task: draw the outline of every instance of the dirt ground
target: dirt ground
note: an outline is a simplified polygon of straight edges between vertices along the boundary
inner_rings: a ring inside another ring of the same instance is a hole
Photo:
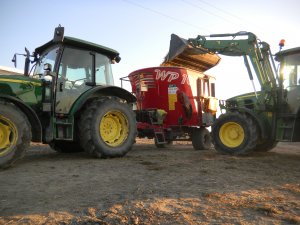
[[[242,157],[223,155],[216,153],[214,149],[203,151],[194,151],[190,142],[178,143],[164,149],[157,149],[150,141],[138,140],[133,149],[124,158],[108,159],[101,160],[88,157],[84,153],[64,154],[54,152],[47,145],[32,145],[24,159],[11,168],[0,172],[0,224],[153,224],[284,224],[300,224],[300,143],[288,144],[280,143],[273,151],[266,153],[258,153]]]

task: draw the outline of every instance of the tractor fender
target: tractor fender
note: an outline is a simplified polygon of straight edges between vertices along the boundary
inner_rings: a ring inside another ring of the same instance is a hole
[[[39,118],[33,109],[24,103],[24,102],[17,98],[11,96],[5,95],[0,95],[0,99],[3,99],[12,103],[20,109],[27,117],[31,126],[32,137],[31,141],[36,142],[41,142],[42,140],[42,126]]]
[[[73,115],[80,110],[87,101],[92,98],[99,97],[107,96],[108,97],[117,97],[121,99],[125,100],[129,103],[133,103],[136,102],[136,97],[128,91],[122,88],[115,86],[97,86],[83,93],[76,101],[73,105],[70,111],[70,114]]]
[[[269,138],[268,137],[270,133],[267,128],[267,126],[263,119],[260,117],[255,113],[251,110],[247,108],[238,108],[240,109],[236,109],[236,111],[243,112],[249,116],[257,123],[259,131],[260,131],[260,137],[263,139]]]

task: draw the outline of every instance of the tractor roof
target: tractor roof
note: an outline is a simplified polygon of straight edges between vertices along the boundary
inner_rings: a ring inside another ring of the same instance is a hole
[[[79,39],[65,36],[62,42],[64,45],[74,46],[75,47],[82,48],[88,50],[93,51],[106,55],[110,58],[113,59],[120,54],[119,53],[119,52],[110,48],[100,45],[94,43]],[[57,44],[57,42],[55,42],[52,40],[35,49],[35,52],[39,54],[41,54],[44,50],[53,45]]]
[[[277,53],[276,52],[276,57],[280,57],[293,54],[298,53],[300,52],[300,47],[295,47],[297,48],[293,48],[281,51]]]

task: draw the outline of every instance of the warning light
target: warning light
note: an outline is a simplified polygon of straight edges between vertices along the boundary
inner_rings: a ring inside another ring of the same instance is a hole
[[[284,47],[285,43],[285,39],[281,39],[279,43],[280,49],[280,50]]]

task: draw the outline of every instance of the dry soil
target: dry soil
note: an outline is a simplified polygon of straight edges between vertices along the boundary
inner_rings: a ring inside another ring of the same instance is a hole
[[[280,143],[273,151],[266,153],[257,153],[242,157],[223,155],[216,153],[214,149],[203,151],[195,151],[189,142],[178,142],[164,149],[157,149],[150,141],[138,140],[131,151],[124,158],[106,159],[93,159],[83,153],[67,154],[56,153],[46,145],[40,145],[32,144],[24,159],[11,168],[0,171],[0,224],[171,224],[300,224],[300,143],[288,144]]]

